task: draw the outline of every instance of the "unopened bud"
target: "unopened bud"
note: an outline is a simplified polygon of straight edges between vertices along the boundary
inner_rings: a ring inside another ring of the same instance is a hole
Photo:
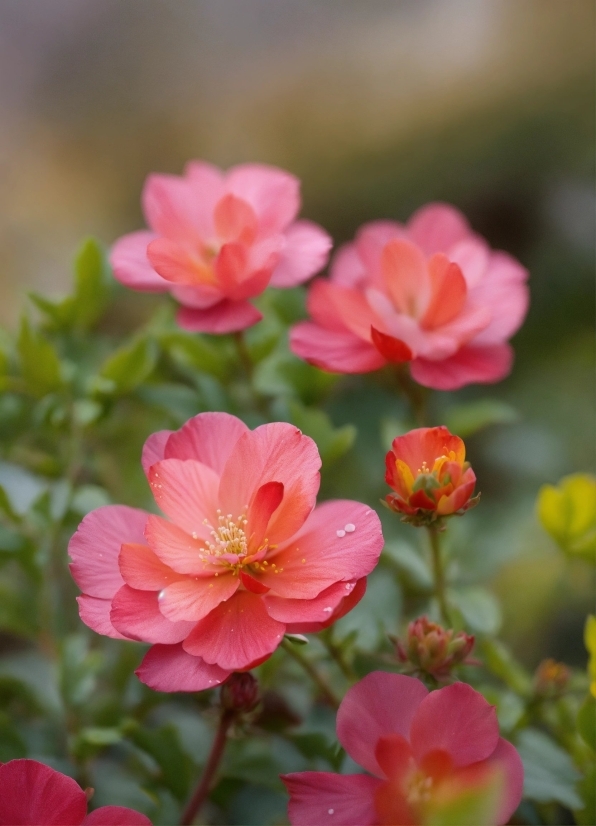
[[[259,701],[259,688],[257,680],[248,672],[234,672],[221,687],[221,705],[223,709],[240,713],[253,711]]]
[[[461,632],[456,632],[452,629],[446,629],[437,623],[430,621],[425,615],[408,624],[406,640],[396,642],[396,651],[398,659],[403,663],[407,663],[411,672],[419,672],[426,673],[438,680],[444,679],[450,676],[451,671],[455,666],[466,663],[474,645],[474,637]]]
[[[535,694],[543,698],[551,699],[555,699],[561,696],[565,691],[568,685],[571,674],[569,668],[564,664],[549,658],[540,663],[535,672],[533,681]]]

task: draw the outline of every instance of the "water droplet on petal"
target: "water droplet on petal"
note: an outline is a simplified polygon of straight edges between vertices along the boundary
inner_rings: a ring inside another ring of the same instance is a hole
[[[333,610],[332,607],[328,606],[330,607],[326,607],[322,610],[324,610],[324,612],[331,612]]]
[[[341,529],[336,531],[336,535],[341,538],[345,536],[346,533],[345,530]]]
[[[328,810],[328,814],[330,815],[334,814],[334,810],[335,809],[331,808],[329,809]]]
[[[351,533],[355,531],[356,530],[356,526],[352,523],[349,523],[345,525],[345,530],[347,533]]]
[[[158,601],[162,601],[165,598],[166,594],[166,589],[164,589],[160,591],[158,595]]]

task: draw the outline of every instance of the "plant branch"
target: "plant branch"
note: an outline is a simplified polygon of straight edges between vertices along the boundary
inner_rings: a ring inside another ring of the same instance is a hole
[[[309,659],[302,654],[303,653],[285,638],[281,645],[288,654],[300,664],[303,669],[311,678],[322,694],[328,701],[332,705],[337,708],[340,702],[326,680],[320,673]]]
[[[190,826],[193,822],[208,795],[225,749],[229,729],[236,715],[234,711],[227,709],[222,709],[218,727],[207,762],[195,790],[182,815],[180,822],[181,826]]]
[[[440,533],[436,527],[429,527],[428,531],[431,549],[435,591],[434,592],[438,602],[443,621],[450,627],[452,627],[452,623],[446,597],[446,583],[441,544],[440,537]]]

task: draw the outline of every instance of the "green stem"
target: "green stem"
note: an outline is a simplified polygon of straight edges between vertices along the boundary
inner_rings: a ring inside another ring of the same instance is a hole
[[[298,648],[287,640],[285,638],[281,644],[285,651],[295,660],[300,664],[303,669],[310,677],[322,694],[328,701],[332,705],[337,708],[340,702],[324,677],[319,672],[308,658],[306,658]]]
[[[443,621],[450,627],[452,627],[452,623],[446,596],[446,581],[440,537],[440,533],[436,527],[429,527],[428,532],[430,541],[435,589],[434,592],[438,602]]]
[[[354,683],[358,681],[358,677],[351,666],[345,658],[341,649],[333,640],[330,634],[325,632],[320,635],[320,639],[332,658],[336,663],[343,674],[350,683]]]
[[[235,712],[225,709],[221,713],[219,724],[206,765],[196,788],[182,815],[180,822],[181,826],[190,826],[193,822],[208,795],[225,749],[229,729],[235,717]]]
[[[253,397],[254,403],[257,410],[267,422],[269,419],[269,411],[267,402],[257,391],[254,386],[254,367],[243,331],[237,331],[233,335],[239,360],[244,372]]]
[[[424,388],[414,382],[411,378],[405,366],[399,366],[396,370],[397,379],[400,389],[409,401],[412,411],[414,420],[419,427],[424,426],[426,421],[426,408],[427,394]]]

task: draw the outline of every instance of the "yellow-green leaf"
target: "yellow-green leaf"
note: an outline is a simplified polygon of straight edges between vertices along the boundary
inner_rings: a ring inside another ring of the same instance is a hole
[[[539,518],[543,526],[565,552],[596,562],[596,478],[589,474],[575,474],[563,478],[557,486],[545,485],[540,489],[537,506]]]

